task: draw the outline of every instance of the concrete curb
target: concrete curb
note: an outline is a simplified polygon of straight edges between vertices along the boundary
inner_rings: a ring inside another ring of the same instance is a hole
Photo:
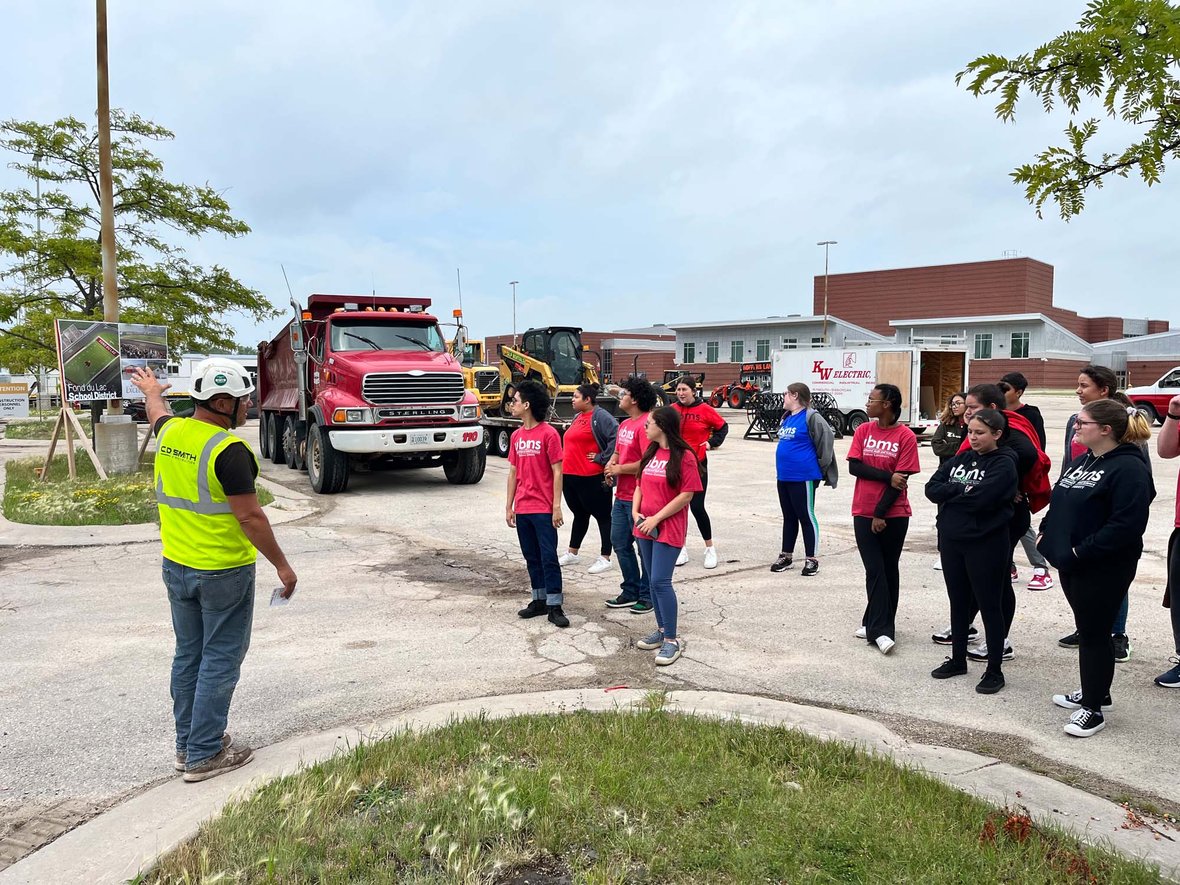
[[[159,527],[155,524],[144,524],[113,526],[41,526],[10,522],[0,513],[0,547],[38,546],[43,547],[80,547],[155,542],[159,541]],[[259,476],[257,482],[273,494],[276,500],[266,507],[265,511],[272,526],[286,524],[318,512],[311,497]],[[0,458],[0,502],[3,501],[6,474],[4,461]],[[43,441],[40,450],[22,450],[20,454],[43,454],[48,445]]]
[[[200,824],[218,814],[227,802],[245,797],[269,780],[326,759],[347,746],[402,730],[438,728],[455,719],[481,716],[501,718],[530,713],[554,713],[574,710],[607,711],[642,705],[648,692],[634,689],[578,689],[472,699],[432,705],[363,727],[346,727],[289,740],[258,750],[251,765],[203,784],[186,784],[177,778],[152,789],[100,815],[0,873],[0,885],[35,885],[46,882],[122,883],[151,866],[159,856],[195,835]],[[1116,804],[991,758],[958,750],[910,743],[877,722],[850,714],[764,698],[720,692],[676,691],[667,694],[665,709],[684,714],[740,719],[748,723],[787,726],[825,739],[846,741],[927,773],[959,789],[1000,805],[1014,801],[1027,807],[1038,821],[1054,824],[1091,843],[1099,843],[1158,866],[1164,876],[1174,879],[1180,874],[1180,843],[1162,840],[1146,829],[1122,828],[1126,811]]]

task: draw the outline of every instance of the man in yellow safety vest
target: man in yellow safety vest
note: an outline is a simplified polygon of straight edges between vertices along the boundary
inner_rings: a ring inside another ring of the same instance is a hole
[[[176,644],[170,677],[176,729],[176,768],[187,782],[203,781],[244,765],[253,757],[249,746],[233,744],[225,731],[232,697],[250,640],[254,602],[256,558],[259,551],[276,567],[285,599],[294,592],[297,580],[258,501],[255,486],[259,465],[250,447],[229,432],[244,422],[254,384],[243,366],[226,358],[209,358],[194,367],[191,394],[196,410],[191,418],[174,417],[162,397],[168,386],[143,368],[135,368],[131,381],[145,394],[147,415],[157,439],[154,478],[163,547],[163,575],[170,604]]]

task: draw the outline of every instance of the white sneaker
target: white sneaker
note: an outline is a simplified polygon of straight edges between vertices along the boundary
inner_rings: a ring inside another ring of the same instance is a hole
[[[682,566],[688,563],[689,557],[686,547],[682,547],[675,563],[676,566]]]
[[[588,568],[588,573],[593,575],[602,573],[608,571],[612,568],[612,561],[605,557],[599,556],[595,562]]]
[[[943,567],[941,561],[941,559],[937,559],[933,565],[933,569],[938,571],[942,571]]]
[[[563,567],[569,565],[578,563],[580,559],[579,554],[571,553],[567,551],[558,558],[558,564]]]
[[[876,640],[876,644],[881,652],[887,656],[892,651],[896,644],[893,639],[886,636],[879,636]]]
[[[711,546],[705,548],[703,564],[705,569],[713,569],[717,567],[719,563],[719,558],[715,547]]]
[[[867,639],[867,628],[862,625],[855,631],[854,636],[859,639]]]

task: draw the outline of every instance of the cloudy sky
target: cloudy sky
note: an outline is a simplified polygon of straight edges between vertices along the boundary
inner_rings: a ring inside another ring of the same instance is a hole
[[[1056,304],[1085,313],[1179,318],[1173,285],[1180,263],[1167,208],[1178,186],[1117,179],[1091,196],[1085,214],[1066,225],[1051,208],[1040,221],[1007,174],[1060,136],[1066,120],[1025,104],[1014,126],[996,122],[991,104],[955,87],[954,74],[978,54],[1027,51],[1076,23],[1084,3],[962,2],[623,2],[218,0],[184,4],[144,0],[109,0],[112,103],[174,129],[177,140],[159,149],[171,177],[222,188],[236,213],[254,228],[248,238],[191,243],[194,260],[221,263],[280,305],[287,301],[280,263],[300,298],[313,291],[426,295],[444,316],[456,305],[456,267],[461,268],[465,312],[474,337],[512,331],[510,280],[518,280],[518,325],[575,324],[594,329],[810,312],[811,277],[824,269],[818,240],[833,239],[832,273],[1000,258],[1008,249],[1056,266]],[[20,119],[91,118],[95,105],[93,0],[4,0],[0,116]],[[276,329],[242,322],[241,341],[252,342]],[[946,313],[968,313],[971,306],[948,303]]]

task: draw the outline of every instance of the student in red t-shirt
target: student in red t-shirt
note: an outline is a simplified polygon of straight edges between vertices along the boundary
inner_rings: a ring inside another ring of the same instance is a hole
[[[569,627],[569,621],[564,613],[562,577],[557,555],[557,529],[564,523],[561,506],[562,486],[562,444],[558,432],[545,421],[551,402],[547,390],[538,382],[526,379],[517,386],[510,400],[512,415],[522,421],[522,426],[511,435],[507,486],[506,523],[516,529],[531,583],[531,603],[517,613],[524,619],[545,615],[557,627]]]
[[[1176,656],[1169,659],[1173,667],[1154,679],[1155,684],[1167,688],[1180,688],[1180,598],[1180,543],[1180,479],[1178,477],[1174,526],[1167,548],[1167,581],[1164,603],[1169,608]],[[1170,459],[1180,456],[1180,394],[1170,399],[1163,426],[1157,435],[1157,452],[1161,458]]]
[[[647,444],[645,428],[650,412],[658,403],[658,396],[652,383],[640,377],[628,377],[620,386],[619,406],[629,416],[618,427],[615,451],[605,469],[605,474],[616,482],[611,521],[611,539],[622,575],[619,594],[604,603],[610,608],[627,608],[633,615],[653,612],[648,574],[637,558],[631,509],[642,456]]]
[[[691,448],[700,466],[702,489],[691,500],[691,510],[706,547],[703,564],[706,569],[716,568],[719,562],[718,554],[714,545],[710,518],[705,508],[705,500],[708,484],[707,451],[720,447],[728,432],[728,424],[712,406],[700,399],[693,379],[686,375],[678,380],[675,387],[676,401],[671,405],[679,413],[681,434]],[[676,565],[685,565],[688,561],[688,554],[686,546],[679,553]]]
[[[657,650],[656,665],[670,665],[680,657],[686,642],[677,635],[677,599],[672,580],[677,556],[684,544],[687,527],[687,509],[694,494],[702,489],[701,473],[691,447],[680,434],[680,415],[673,407],[662,407],[653,411],[646,425],[646,436],[650,442],[640,463],[640,479],[632,503],[632,513],[641,554],[649,578],[658,629],[636,645],[642,650]]]
[[[589,528],[591,516],[597,521],[600,537],[600,555],[588,570],[588,574],[599,574],[611,569],[611,521],[612,499],[611,489],[604,481],[604,468],[614,451],[619,424],[610,412],[596,404],[599,389],[597,384],[584,384],[577,387],[571,399],[575,416],[563,437],[563,496],[574,514],[568,551],[559,557],[559,564],[563,567],[579,563],[579,550]]]
[[[898,423],[902,405],[902,395],[899,388],[891,384],[878,384],[865,405],[869,419],[855,431],[848,455],[850,473],[856,477],[852,505],[855,536],[866,574],[867,604],[857,636],[877,645],[881,653],[888,654],[895,646],[895,622],[900,590],[899,562],[912,513],[907,494],[907,477],[920,471],[917,442],[913,432],[907,427]]]

